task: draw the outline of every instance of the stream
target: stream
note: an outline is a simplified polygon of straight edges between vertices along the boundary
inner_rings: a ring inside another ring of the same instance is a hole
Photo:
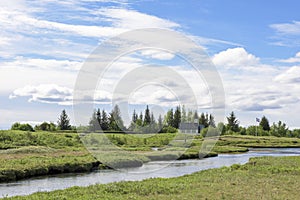
[[[142,167],[125,169],[117,171],[118,170],[99,170],[88,173],[74,173],[45,176],[36,177],[29,179],[6,183],[0,183],[0,197],[6,197],[24,195],[28,195],[37,192],[64,189],[75,186],[87,186],[101,183],[101,184],[124,181],[140,181],[149,178],[160,177],[165,178],[181,176],[203,170],[215,168],[219,168],[225,166],[230,166],[234,164],[244,164],[248,162],[249,158],[253,157],[268,156],[300,156],[300,148],[255,148],[246,153],[238,154],[221,154],[217,157],[208,158],[200,160],[195,159],[189,160],[163,161],[158,161],[146,163]]]

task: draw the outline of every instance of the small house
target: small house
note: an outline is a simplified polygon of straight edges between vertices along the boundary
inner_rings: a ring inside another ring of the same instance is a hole
[[[181,133],[197,134],[199,134],[203,127],[203,125],[199,125],[199,123],[185,122],[183,122],[179,124],[179,129]]]

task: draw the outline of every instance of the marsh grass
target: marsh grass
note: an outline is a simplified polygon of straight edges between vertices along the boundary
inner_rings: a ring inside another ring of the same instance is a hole
[[[84,135],[80,138],[78,134],[74,133],[36,132],[10,131],[0,131],[0,182],[7,181],[17,180],[34,176],[59,173],[83,171],[89,171],[95,169],[99,166],[102,168],[112,167],[110,168],[134,167],[140,166],[144,163],[154,160],[194,159],[213,156],[217,156],[218,153],[239,153],[247,151],[249,147],[300,147],[300,139],[294,138],[261,137],[249,136],[221,136],[214,147],[217,138],[206,138],[205,142],[200,136],[185,135],[180,133],[174,134],[112,134],[103,134],[95,133]],[[203,147],[204,142],[206,144],[210,151],[206,151]],[[157,148],[157,151],[152,150],[153,147]]]

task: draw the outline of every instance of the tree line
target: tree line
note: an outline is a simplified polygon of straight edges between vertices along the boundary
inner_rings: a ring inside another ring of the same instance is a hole
[[[15,123],[11,126],[11,130],[33,131],[73,131],[71,130],[76,131],[76,127],[75,126],[71,126],[70,121],[70,119],[65,110],[62,110],[62,111],[58,119],[57,124],[56,124],[52,122],[44,122],[38,125],[35,125],[33,128],[30,124],[26,123],[21,123],[17,122]]]
[[[200,135],[204,136],[207,134],[208,130],[216,132],[216,134],[227,135],[243,135],[266,136],[289,137],[300,137],[300,129],[296,129],[292,131],[288,128],[286,124],[281,121],[270,125],[269,120],[264,115],[261,119],[257,119],[260,124],[257,126],[253,125],[246,127],[240,126],[240,123],[234,112],[231,112],[227,118],[227,123],[225,124],[222,122],[216,124],[215,120],[213,115],[203,112],[199,114],[197,110],[186,109],[184,105],[169,109],[164,116],[159,115],[156,121],[153,113],[147,104],[144,112],[137,113],[135,109],[133,112],[131,121],[128,127],[125,126],[121,114],[120,110],[118,105],[115,105],[113,109],[109,112],[99,108],[93,111],[88,126],[83,126],[75,127],[70,125],[70,119],[64,109],[58,119],[57,124],[45,122],[42,123],[33,127],[29,124],[14,123],[11,128],[12,130],[35,131],[56,131],[60,130],[65,131],[77,131],[75,130],[94,132],[123,132],[146,133],[173,133],[178,132],[180,123],[198,123],[202,128]]]

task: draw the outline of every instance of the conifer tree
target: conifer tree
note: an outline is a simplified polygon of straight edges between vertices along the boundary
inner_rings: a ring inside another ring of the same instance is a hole
[[[63,110],[58,120],[58,126],[60,130],[71,130],[70,120],[65,110]]]
[[[227,117],[228,124],[227,125],[227,130],[230,130],[234,132],[238,132],[239,130],[239,123],[234,113],[235,112],[231,112],[229,117]]]
[[[260,121],[259,126],[263,128],[262,129],[266,131],[270,131],[270,127],[268,119],[267,119],[264,115]]]
[[[151,121],[151,117],[150,112],[148,105],[147,106],[145,110],[145,114],[144,118],[143,125],[144,126],[150,125]]]
[[[173,127],[178,129],[181,121],[181,111],[180,106],[177,106],[175,111],[174,114],[174,118]]]

